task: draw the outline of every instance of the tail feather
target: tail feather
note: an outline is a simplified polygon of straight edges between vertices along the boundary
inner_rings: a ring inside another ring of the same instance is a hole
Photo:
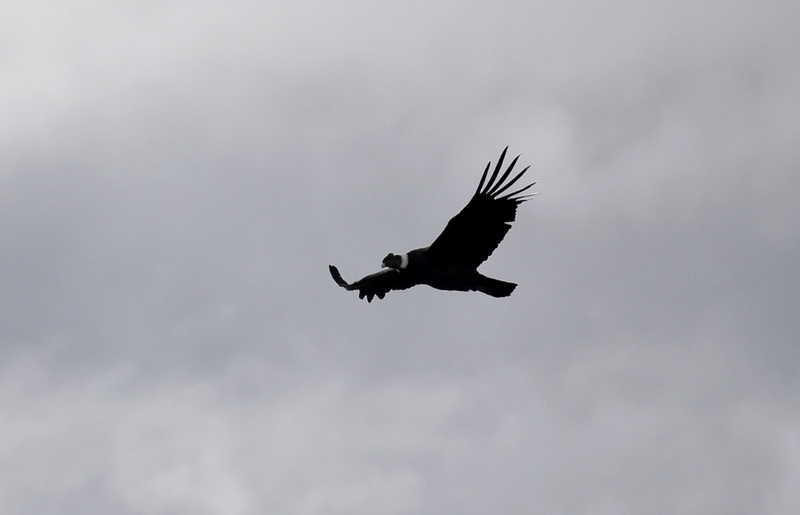
[[[503,281],[483,276],[481,280],[478,284],[476,289],[484,293],[494,297],[507,297],[513,292],[517,285],[518,284]]]

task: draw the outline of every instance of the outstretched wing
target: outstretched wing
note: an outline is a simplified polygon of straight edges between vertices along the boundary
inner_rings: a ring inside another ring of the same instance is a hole
[[[359,290],[359,298],[367,298],[368,302],[372,301],[373,297],[377,296],[379,299],[383,299],[386,293],[392,290],[400,290],[409,288],[417,284],[417,283],[410,280],[407,274],[393,268],[387,268],[367,276],[359,280],[349,284],[344,280],[336,267],[329,264],[329,270],[334,280],[339,286],[348,290]]]
[[[498,178],[508,147],[506,147],[501,154],[488,182],[486,181],[491,162],[487,164],[475,193],[463,210],[450,220],[444,230],[430,246],[428,252],[429,257],[440,262],[466,267],[476,268],[489,257],[506,235],[515,219],[517,206],[530,198],[531,195],[520,195],[536,183],[532,183],[511,193],[504,193],[509,189],[525,174],[529,167],[525,168],[511,179],[507,180],[520,156],[514,158],[504,173]]]

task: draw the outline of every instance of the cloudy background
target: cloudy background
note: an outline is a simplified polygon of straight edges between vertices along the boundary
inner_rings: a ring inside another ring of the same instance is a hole
[[[6,1],[0,9],[0,512],[11,513],[404,514],[408,513],[785,514],[800,512],[800,62],[800,5],[796,1],[424,2],[48,2]],[[417,287],[369,304],[336,287],[326,268],[335,263],[349,281],[376,270],[384,254],[427,245],[471,196],[484,165],[507,146],[527,164],[541,194],[521,207],[514,228],[482,271],[520,284],[507,300]]]

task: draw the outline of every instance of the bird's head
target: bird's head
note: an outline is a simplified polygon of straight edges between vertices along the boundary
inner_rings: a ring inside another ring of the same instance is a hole
[[[402,270],[406,268],[408,264],[408,255],[404,254],[398,255],[390,253],[383,259],[382,264],[383,268],[387,267],[392,268],[399,270]]]

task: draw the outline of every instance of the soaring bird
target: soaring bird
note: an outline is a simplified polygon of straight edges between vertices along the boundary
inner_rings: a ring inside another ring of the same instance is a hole
[[[406,289],[419,284],[425,284],[441,290],[470,291],[479,291],[494,297],[506,297],[512,293],[517,284],[487,277],[478,272],[477,268],[492,254],[511,227],[510,223],[515,220],[517,206],[530,198],[533,194],[519,195],[533,186],[535,182],[510,193],[505,193],[526,173],[528,166],[506,182],[520,156],[513,159],[503,174],[498,178],[508,147],[502,152],[490,177],[486,180],[492,162],[487,164],[474,195],[464,208],[450,220],[444,230],[431,245],[401,254],[389,253],[382,261],[382,270],[348,284],[335,266],[329,264],[329,270],[335,282],[347,290],[358,290],[360,299],[366,298],[370,303],[375,296],[382,300],[388,291]]]

